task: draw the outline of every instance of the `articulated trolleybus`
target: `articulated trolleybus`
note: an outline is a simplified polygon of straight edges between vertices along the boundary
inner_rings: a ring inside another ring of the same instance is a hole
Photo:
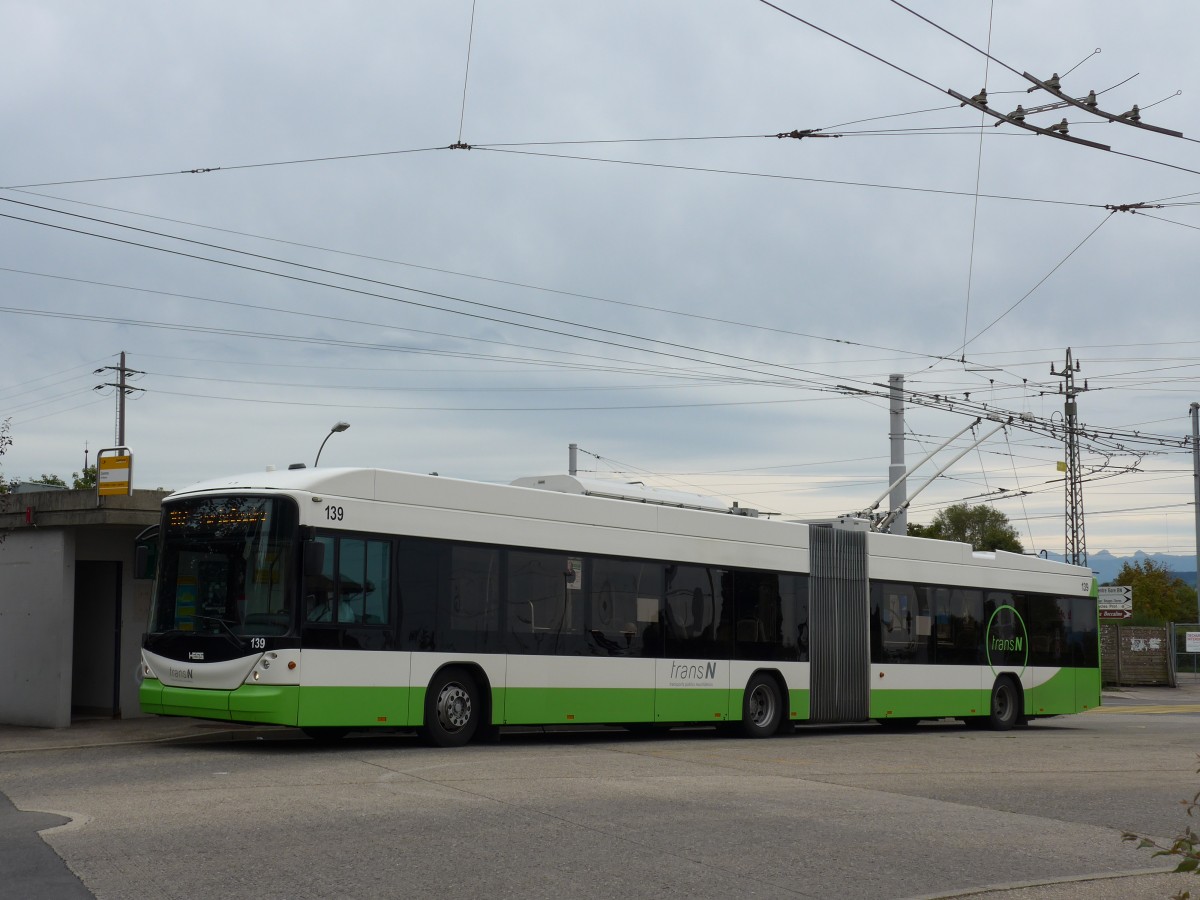
[[[164,500],[152,608],[142,655],[141,707],[146,713],[297,726],[315,738],[336,738],[356,729],[417,729],[438,746],[460,745],[505,725],[719,725],[761,738],[798,724],[876,721],[895,728],[943,717],[1002,730],[1037,717],[1074,713],[1100,704],[1097,605],[1089,569],[1003,552],[979,553],[962,544],[872,533],[858,520],[822,525],[770,520],[695,497],[561,475],[496,485],[373,469],[328,468],[269,472],[198,484]]]

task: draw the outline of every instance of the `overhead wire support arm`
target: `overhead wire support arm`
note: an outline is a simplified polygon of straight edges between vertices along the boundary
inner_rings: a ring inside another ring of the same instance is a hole
[[[1066,141],[1106,151],[1111,151],[1111,146],[1074,137],[1060,132],[1031,125],[1015,117],[996,112],[984,104],[979,102],[952,89],[945,89],[948,94],[961,101],[963,105],[968,105],[997,119],[1002,123],[1006,122],[1020,128],[1057,139]]]
[[[1022,72],[1022,76],[1038,87],[1059,98],[1069,104],[1087,112],[1115,122],[1175,137],[1184,138],[1184,133],[1152,125],[1148,125],[1135,120],[1127,115],[1115,115],[1100,109],[1096,106],[1085,101],[1081,101],[1064,94],[1061,89],[1040,80],[1026,72]]]
[[[805,138],[838,138],[842,136],[841,134],[830,134],[820,133],[820,129],[805,129],[803,130],[793,130],[789,132],[783,132],[773,135],[777,138],[790,138],[799,140]]]
[[[1104,207],[1112,212],[1132,212],[1143,209],[1158,209],[1165,208],[1165,204],[1160,204],[1144,202],[1136,202],[1138,203],[1118,204],[1106,204]]]

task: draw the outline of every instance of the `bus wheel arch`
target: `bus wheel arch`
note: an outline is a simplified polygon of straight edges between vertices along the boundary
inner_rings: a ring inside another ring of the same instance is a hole
[[[481,667],[469,664],[449,664],[436,671],[430,681],[425,694],[423,732],[426,739],[435,746],[449,747],[466,745],[490,720],[490,685]]]
[[[755,671],[748,680],[743,694],[741,728],[745,736],[757,738],[770,737],[777,733],[784,722],[790,722],[787,685],[778,670],[761,669]]]
[[[996,679],[992,688],[987,721],[992,730],[1007,731],[1023,721],[1024,698],[1022,689],[1016,677],[1008,673],[1002,673]]]

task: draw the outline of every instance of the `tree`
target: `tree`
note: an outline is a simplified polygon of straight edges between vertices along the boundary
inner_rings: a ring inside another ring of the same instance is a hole
[[[12,443],[10,432],[10,419],[4,419],[0,424],[0,457],[3,457]],[[0,472],[0,494],[6,494],[11,491],[14,483],[10,483],[9,480],[4,478],[2,472]]]
[[[970,544],[975,550],[988,551],[1003,550],[1022,554],[1023,548],[1016,530],[1010,523],[1006,515],[992,506],[985,504],[973,506],[964,503],[952,506],[938,512],[929,526],[912,523],[908,527],[908,535],[944,540],[957,541]]]
[[[1169,622],[1193,622],[1197,617],[1197,595],[1195,590],[1175,574],[1165,563],[1145,559],[1131,563],[1126,560],[1112,584],[1119,586],[1130,586],[1133,590],[1134,615],[1131,624],[1140,625],[1160,625]]]
[[[66,483],[60,476],[53,474],[47,474],[43,473],[39,478],[33,479],[31,483],[49,485],[47,486],[67,487]]]
[[[72,472],[72,485],[73,489],[78,490],[95,488],[97,485],[97,467],[93,465],[85,467],[81,476],[78,472]]]

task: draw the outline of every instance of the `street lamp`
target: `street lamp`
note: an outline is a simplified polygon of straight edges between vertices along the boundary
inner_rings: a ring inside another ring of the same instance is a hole
[[[313,468],[317,467],[321,453],[328,439],[335,433],[345,432],[350,426],[348,422],[340,421],[333,425],[329,433],[322,442],[315,459]]]

